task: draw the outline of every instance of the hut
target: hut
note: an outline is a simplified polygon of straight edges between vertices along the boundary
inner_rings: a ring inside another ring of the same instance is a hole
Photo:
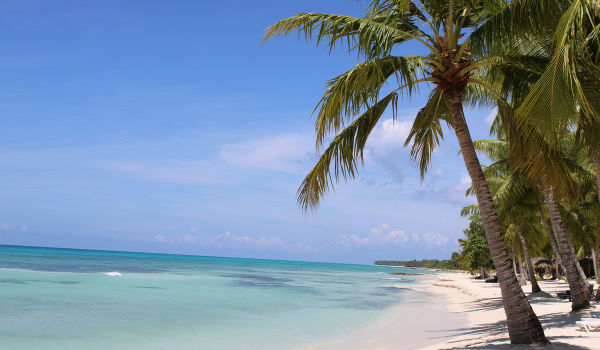
[[[553,262],[553,261],[547,259],[542,257],[537,257],[531,259],[532,264],[535,272],[541,276],[543,276],[546,274],[553,275],[553,270],[555,266]]]

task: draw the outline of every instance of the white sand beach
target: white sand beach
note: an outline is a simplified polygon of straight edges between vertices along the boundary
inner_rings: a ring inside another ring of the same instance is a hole
[[[439,274],[436,279],[427,282],[431,291],[446,294],[449,300],[448,309],[460,316],[467,315],[468,325],[460,335],[438,344],[421,348],[422,350],[445,349],[500,349],[504,348],[519,349],[530,348],[526,346],[510,346],[499,285],[474,279],[470,275],[459,273]],[[563,281],[539,281],[540,286],[543,292],[531,295],[531,285],[524,286],[523,288],[535,312],[538,316],[544,328],[545,334],[552,344],[545,349],[600,349],[600,332],[593,332],[587,333],[579,328],[575,322],[584,317],[590,317],[590,311],[600,311],[597,301],[592,302],[593,308],[577,312],[571,312],[571,303],[567,301],[561,301],[556,296],[556,292],[567,290],[569,286]]]

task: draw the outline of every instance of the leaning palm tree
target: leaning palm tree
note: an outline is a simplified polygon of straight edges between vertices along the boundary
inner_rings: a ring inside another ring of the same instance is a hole
[[[364,61],[345,73],[329,81],[325,94],[319,103],[316,121],[317,149],[321,149],[323,143],[330,134],[337,134],[303,182],[298,191],[298,201],[304,211],[315,210],[323,197],[340,177],[347,179],[355,176],[369,135],[389,105],[395,112],[400,92],[415,93],[419,83],[430,82],[435,86],[425,107],[419,112],[407,141],[415,139],[411,154],[420,167],[422,175],[427,171],[431,154],[443,136],[441,125],[442,121],[453,128],[461,148],[466,167],[473,183],[494,264],[496,268],[506,312],[509,335],[512,343],[547,343],[542,327],[517,281],[504,244],[501,225],[465,120],[463,105],[466,100],[483,101],[488,97],[497,95],[486,83],[473,74],[478,68],[496,62],[482,54],[470,54],[469,40],[481,46],[504,40],[508,22],[513,33],[536,30],[539,25],[523,14],[531,13],[542,16],[553,11],[554,1],[533,2],[523,0],[505,1],[441,0],[372,0],[363,18],[340,15],[305,13],[280,21],[267,29],[264,40],[279,36],[287,36],[295,32],[333,48],[346,45],[349,50],[358,52]],[[418,41],[428,50],[428,54],[417,56],[395,56],[396,48],[409,41]],[[395,81],[399,87],[382,97],[382,89]],[[460,43],[461,38],[469,31],[470,36]]]
[[[520,281],[521,285],[526,285],[521,256],[520,252],[515,255],[515,240],[517,246],[521,246],[521,250],[525,258],[527,269],[527,278],[530,282],[532,287],[532,293],[538,293],[542,291],[536,279],[531,258],[530,249],[528,246],[531,237],[536,238],[536,244],[539,245],[539,228],[531,223],[531,206],[521,202],[514,205],[503,206],[501,201],[498,200],[498,195],[497,190],[512,180],[504,178],[487,179],[492,188],[492,193],[497,204],[499,218],[503,224],[505,234],[504,239],[507,246],[510,246],[513,253],[513,269],[516,275],[515,259],[518,259],[520,268]],[[466,217],[474,213],[479,211],[479,206],[476,204],[461,209],[461,216]],[[467,190],[466,196],[474,194],[472,187]],[[528,238],[527,242],[523,233],[523,227],[525,227]],[[501,197],[507,193],[500,193]]]
[[[533,267],[531,258],[530,249],[527,244],[528,243],[525,239],[522,229],[521,224],[519,224],[519,220],[515,217],[513,224],[509,226],[507,230],[511,229],[515,230],[523,248],[524,253],[527,266],[528,275],[532,288],[532,293],[538,293],[542,291],[537,281]],[[529,228],[532,232],[537,233],[534,227],[529,221],[525,221],[525,227]]]
[[[555,53],[564,49],[564,42],[553,43],[550,35],[542,36],[518,42],[517,48],[511,48],[507,54],[501,50],[498,64],[490,68],[488,75],[492,85],[511,103],[499,106],[499,115],[494,124],[496,131],[502,131],[509,136],[514,167],[526,174],[531,180],[536,182],[546,201],[556,242],[550,238],[550,243],[556,243],[553,248],[564,264],[571,289],[577,296],[573,298],[573,310],[589,307],[586,277],[578,262],[571,238],[565,229],[565,224],[561,215],[561,199],[577,197],[578,185],[576,179],[572,174],[571,163],[563,155],[564,148],[562,144],[567,130],[565,122],[572,125],[587,118],[587,126],[592,125],[596,119],[589,109],[596,105],[592,101],[600,101],[595,93],[598,89],[592,73],[597,71],[593,63],[587,64],[583,58],[588,57],[591,50],[583,51],[573,50],[577,55],[577,69],[566,73],[560,69],[572,69],[573,65],[559,63],[564,57]],[[573,27],[567,22],[582,23],[581,18],[574,15],[577,9],[582,9],[582,1],[566,1],[555,12],[561,18],[552,29],[558,33],[566,27]],[[568,84],[564,77],[578,69],[582,75],[581,79],[585,84],[585,98],[565,98],[566,95],[556,96],[557,93],[581,93],[568,90],[573,88],[577,91],[578,84]],[[587,131],[583,137],[588,147],[600,138]],[[596,39],[593,34],[585,42],[594,44]],[[579,109],[581,113],[570,113]],[[563,113],[559,117],[552,113]],[[551,231],[546,227],[549,237]],[[515,111],[511,106],[518,106]]]
[[[518,169],[512,169],[507,147],[501,147],[507,144],[504,140],[479,140],[474,142],[475,148],[480,151],[485,150],[490,159],[494,161],[490,166],[482,167],[495,202],[499,218],[505,228],[505,241],[509,235],[517,238],[522,248],[527,266],[527,274],[532,287],[532,293],[537,293],[541,291],[536,279],[531,261],[530,249],[525,239],[524,230],[529,238],[535,238],[540,230],[535,228],[536,226],[531,224],[531,218],[537,214],[533,199],[537,196],[529,182]],[[470,210],[478,209],[478,205],[463,208],[462,216],[468,215]],[[470,187],[466,192],[466,196],[474,195],[474,188]]]
[[[532,215],[535,211],[539,213],[544,224],[548,237],[557,257],[557,262],[563,265],[571,291],[572,299],[572,307],[574,311],[589,307],[589,293],[587,287],[587,280],[578,262],[571,235],[575,236],[580,241],[586,237],[584,230],[565,205],[556,199],[553,191],[544,191],[545,198],[551,218],[552,230],[548,227],[539,202],[539,195],[542,190],[539,186],[525,175],[520,167],[516,166],[509,153],[509,143],[503,139],[502,127],[497,140],[479,140],[474,142],[475,148],[494,162],[485,168],[484,172],[491,188],[502,218],[511,213]],[[559,166],[570,170],[565,181],[580,183],[583,188],[589,188],[592,178],[589,167],[575,159],[573,152],[563,147],[563,152],[553,161]],[[520,204],[518,210],[514,210],[516,204]],[[556,237],[556,244],[552,241]]]

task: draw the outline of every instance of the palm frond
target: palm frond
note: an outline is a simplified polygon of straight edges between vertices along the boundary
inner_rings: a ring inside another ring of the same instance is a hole
[[[462,208],[460,213],[461,217],[469,217],[469,216],[479,212],[479,205],[477,204],[472,204],[474,205],[464,207]]]
[[[490,12],[489,17],[482,25],[475,29],[472,35],[471,45],[474,55],[483,57],[492,56],[500,52],[510,52],[511,49],[518,46],[518,40],[528,36],[542,37],[547,36],[552,28],[558,23],[560,14],[562,14],[559,1],[553,0],[511,0],[506,6],[497,7],[498,11]]]
[[[445,121],[449,128],[453,128],[453,122],[448,102],[441,89],[436,88],[432,92],[425,107],[420,110],[417,115],[405,143],[405,147],[413,141],[413,145],[411,149],[410,156],[414,163],[418,165],[420,172],[421,180],[423,179],[430,165],[434,149],[438,146],[443,136],[441,121]]]
[[[376,102],[378,98],[382,87],[391,79],[395,78],[398,84],[406,87],[410,95],[417,87],[416,83],[423,75],[424,61],[418,56],[411,57],[389,57],[373,60],[358,64],[352,69],[339,76],[332,79],[327,83],[327,90],[315,109],[319,109],[315,125],[317,140],[317,147],[320,147],[322,143],[330,134],[338,132],[367,106]]]
[[[359,18],[350,16],[318,13],[301,13],[292,17],[282,20],[267,28],[262,43],[274,37],[285,37],[297,32],[300,37],[303,35],[307,41],[315,39],[317,45],[326,44],[332,50],[338,45],[345,46],[350,50],[358,50],[359,54],[370,56],[374,50],[380,55],[389,54],[394,45],[413,39],[423,41],[422,37],[428,40],[427,35],[407,20],[398,19],[393,23],[374,20],[370,18]]]
[[[334,139],[325,150],[316,164],[304,180],[297,192],[297,200],[303,211],[315,211],[318,206],[323,195],[333,188],[334,180],[337,184],[342,176],[344,180],[355,177],[358,172],[358,163],[363,161],[363,151],[368,137],[390,103],[394,112],[397,107],[397,94],[393,92],[375,104],[353,122],[338,135]],[[333,176],[330,168],[333,164]]]
[[[505,159],[509,156],[508,142],[504,140],[484,139],[473,141],[474,149],[488,158],[495,161]]]

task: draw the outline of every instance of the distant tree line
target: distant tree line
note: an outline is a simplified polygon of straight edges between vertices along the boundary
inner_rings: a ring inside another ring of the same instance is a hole
[[[417,267],[435,269],[459,269],[458,260],[458,253],[453,253],[452,259],[448,260],[428,259],[421,260],[399,261],[389,261],[381,260],[375,261],[375,265],[399,266],[410,267]]]

